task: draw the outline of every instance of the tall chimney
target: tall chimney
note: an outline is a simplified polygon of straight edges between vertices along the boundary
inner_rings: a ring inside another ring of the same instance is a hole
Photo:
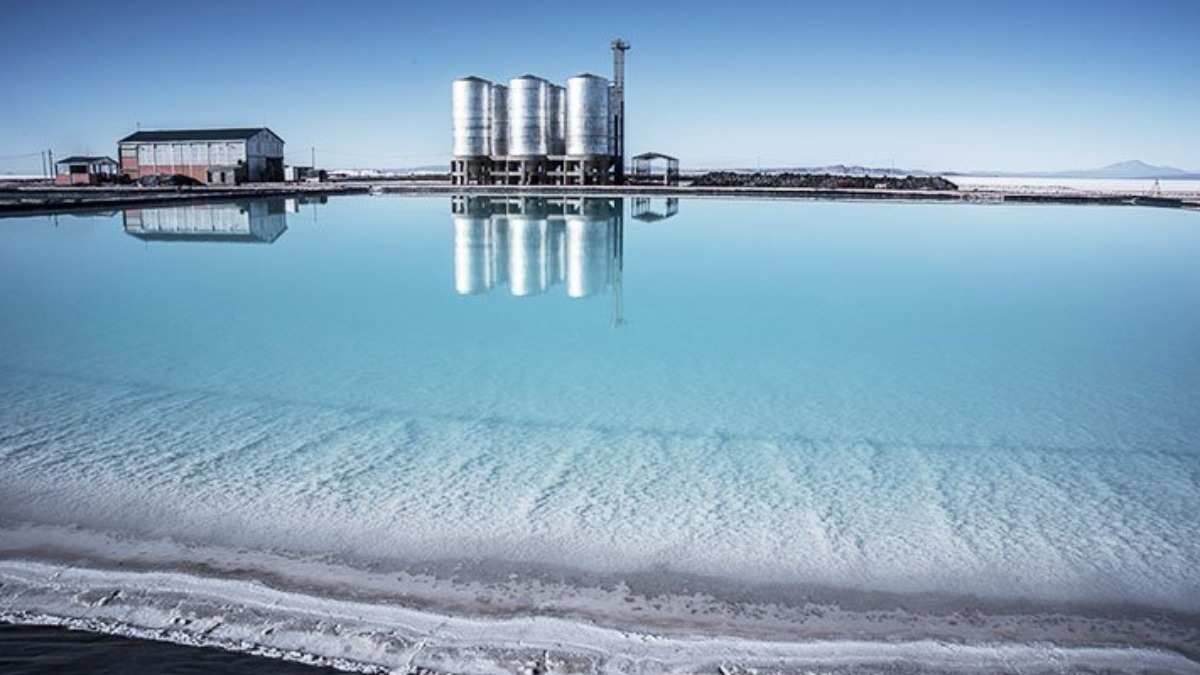
[[[630,47],[629,43],[618,37],[612,41],[613,59],[614,104],[612,113],[614,117],[615,153],[617,160],[615,180],[616,184],[625,184],[625,137],[624,124],[625,120],[624,99],[624,63],[625,53]]]

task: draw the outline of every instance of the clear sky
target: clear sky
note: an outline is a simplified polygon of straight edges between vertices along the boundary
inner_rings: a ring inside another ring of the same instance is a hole
[[[233,0],[71,1],[0,0],[0,172],[39,172],[39,151],[115,155],[115,140],[138,129],[268,125],[287,141],[288,162],[306,163],[311,146],[326,167],[396,167],[449,163],[451,80],[472,74],[499,81],[530,72],[559,82],[582,71],[611,76],[611,38],[628,38],[627,147],[631,154],[652,149],[680,156],[685,167],[851,164],[932,169],[1048,170],[1093,167],[1130,159],[1200,171],[1200,0],[925,0],[633,2]]]

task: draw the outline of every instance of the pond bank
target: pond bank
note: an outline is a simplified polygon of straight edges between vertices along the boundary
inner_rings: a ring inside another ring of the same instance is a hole
[[[16,186],[0,185],[0,216],[71,212],[151,206],[167,206],[178,203],[246,200],[268,197],[307,198],[362,194],[399,195],[526,195],[545,194],[591,196],[635,196],[825,200],[882,200],[987,203],[1022,203],[1150,206],[1164,208],[1200,209],[1200,199],[1192,196],[1151,196],[1115,193],[1034,193],[1018,190],[916,190],[869,188],[710,187],[629,185],[621,186],[457,186],[444,183],[383,181],[355,181],[314,184],[267,184],[236,186],[179,188]]]

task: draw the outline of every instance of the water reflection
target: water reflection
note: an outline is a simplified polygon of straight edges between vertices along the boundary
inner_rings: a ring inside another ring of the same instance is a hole
[[[125,233],[145,241],[236,242],[249,243],[272,243],[287,230],[287,212],[298,212],[299,205],[295,199],[274,198],[233,203],[201,204],[181,206],[129,209],[123,211],[123,225]]]
[[[455,289],[460,295],[484,294],[505,283],[513,296],[536,296],[557,285],[563,285],[568,296],[574,298],[588,297],[612,288],[619,290],[623,253],[623,224],[624,202],[621,198],[549,197],[454,197],[452,201],[452,216],[455,232]]]
[[[644,222],[654,222],[670,218],[677,214],[678,210],[679,199],[675,197],[660,198],[646,197],[636,197],[632,199],[631,217]]]

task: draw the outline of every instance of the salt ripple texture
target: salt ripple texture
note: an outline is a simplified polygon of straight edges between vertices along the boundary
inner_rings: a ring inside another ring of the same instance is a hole
[[[1098,452],[1091,448],[930,446],[686,434],[545,425],[507,420],[406,416],[387,411],[327,408],[8,371],[0,397],[0,507],[8,517],[59,525],[77,525],[209,544],[402,560],[474,557],[563,564],[603,572],[651,568],[718,576],[903,592],[935,591],[1054,600],[1128,601],[1192,611],[1200,602],[1194,569],[1200,558],[1200,489],[1193,457],[1174,451]]]

